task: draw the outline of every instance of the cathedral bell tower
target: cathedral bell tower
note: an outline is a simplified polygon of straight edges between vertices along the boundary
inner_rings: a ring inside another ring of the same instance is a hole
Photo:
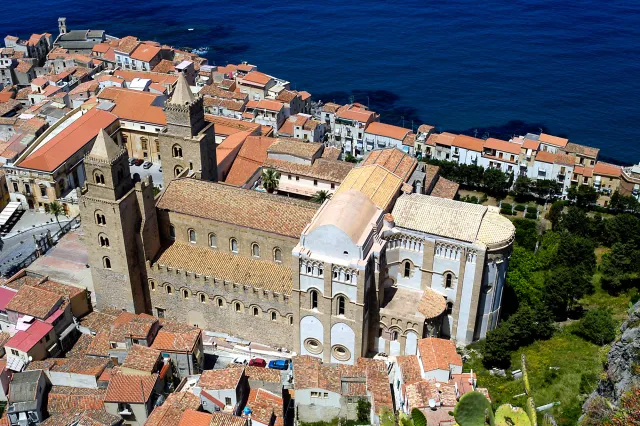
[[[160,149],[163,167],[163,181],[165,188],[170,181],[188,170],[188,173],[199,173],[202,180],[217,181],[216,146],[213,124],[205,121],[203,99],[193,94],[183,74],[180,73],[172,96],[165,104],[167,131],[159,135]]]
[[[116,143],[104,129],[99,131],[91,151],[84,159],[84,163],[87,179],[79,202],[85,241],[96,295],[98,308],[112,307],[138,313],[150,312],[150,305],[146,283],[145,258],[153,256],[159,248],[159,241],[154,201],[152,180],[148,179],[141,182],[133,182],[129,168],[127,151]]]

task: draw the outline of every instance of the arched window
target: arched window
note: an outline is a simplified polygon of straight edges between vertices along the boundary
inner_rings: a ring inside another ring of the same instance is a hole
[[[203,293],[201,293],[199,297],[200,298],[200,302],[204,304],[207,300],[205,299],[207,299],[205,294]]]
[[[253,310],[253,315],[257,317],[258,315],[259,317],[259,309],[256,307],[254,307]]]
[[[196,234],[195,230],[191,229],[188,232],[189,242],[194,243],[196,243]]]
[[[169,237],[174,240],[176,235],[175,228],[171,223],[169,226]]]
[[[182,158],[182,149],[180,145],[174,145],[172,150],[174,159],[175,158]]]
[[[311,305],[311,309],[317,309],[318,307],[318,293],[316,290],[312,290],[310,291]]]
[[[445,288],[452,288],[452,279],[453,277],[451,273],[447,273],[445,276]]]
[[[289,319],[289,325],[293,325],[293,316],[290,316]]]
[[[182,166],[179,166],[179,165],[174,168],[174,176],[176,176],[176,177],[181,174],[183,170]]]
[[[149,282],[149,286],[151,291],[155,291],[156,290],[156,286],[155,281],[151,280]]]
[[[447,302],[446,309],[446,311],[447,315],[451,315],[453,310],[453,302]]]
[[[397,341],[399,336],[399,335],[398,331],[394,330],[390,332],[390,340],[393,341]]]
[[[217,247],[217,241],[216,236],[214,233],[210,233],[209,236],[209,243],[210,247],[215,248]]]
[[[141,144],[141,149],[143,150],[147,150],[148,148],[148,139],[144,137],[142,137],[140,138]]]
[[[182,295],[184,299],[189,299],[190,295],[188,290],[184,289],[182,291]]]
[[[239,302],[237,302],[234,304],[234,308],[236,312],[241,312],[241,306]]]
[[[109,248],[109,239],[105,236],[101,235],[99,238],[100,243],[101,247]]]
[[[106,225],[106,219],[104,214],[101,213],[103,212],[97,211],[95,214],[96,223],[99,225],[103,226]]]
[[[97,184],[105,184],[104,175],[100,172],[98,171],[94,173],[94,182]]]
[[[171,285],[167,285],[166,287],[166,291],[169,295],[173,294],[172,286]]]
[[[404,265],[404,277],[406,278],[410,277],[411,267],[411,266],[410,262],[406,261]]]
[[[277,319],[277,315],[275,311],[271,312],[271,319],[272,321],[276,321]]]
[[[223,307],[223,305],[224,303],[222,298],[218,298],[217,301],[218,308],[219,307]]]
[[[344,315],[345,313],[345,299],[343,296],[339,296],[337,299],[337,315]]]
[[[257,243],[253,243],[252,246],[252,253],[253,257],[260,257],[260,248],[258,244]]]
[[[280,263],[282,262],[282,252],[280,248],[276,247],[274,250],[274,261]]]
[[[111,269],[111,263],[109,258],[107,257],[106,256],[103,260],[103,265],[105,269]]]
[[[231,238],[230,241],[230,250],[234,253],[238,253],[238,243],[236,239],[235,238]]]

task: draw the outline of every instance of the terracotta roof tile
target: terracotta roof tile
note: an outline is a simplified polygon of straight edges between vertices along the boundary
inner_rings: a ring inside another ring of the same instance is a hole
[[[161,358],[161,354],[159,350],[140,345],[134,344],[130,349],[121,367],[124,368],[150,373],[154,372]]]
[[[291,268],[269,261],[259,260],[185,243],[175,242],[163,250],[154,264],[165,265],[173,268],[192,272],[217,279],[221,279],[242,285],[246,285],[283,294],[291,294],[292,284]]]
[[[239,364],[230,364],[227,368],[243,368],[246,376],[250,380],[262,381],[274,383],[281,383],[282,379],[280,371],[272,369],[259,367],[255,366],[246,366]]]
[[[88,314],[80,319],[80,325],[89,329],[94,332],[110,332],[116,319],[120,312],[103,311],[99,312],[97,311],[93,311]]]
[[[304,140],[292,138],[278,138],[267,148],[267,153],[283,154],[295,156],[305,159],[313,159],[325,146],[321,143],[305,142]]]
[[[568,139],[550,135],[543,133],[541,133],[539,139],[540,142],[565,148],[568,142]]]
[[[156,56],[160,54],[161,48],[157,46],[145,43],[143,43],[138,45],[135,49],[130,55],[131,58],[137,60],[144,62],[149,62],[153,60]]]
[[[251,417],[262,424],[269,425],[273,423],[276,417],[282,418],[283,410],[283,398],[277,395],[263,389],[251,389],[246,406],[250,408],[252,412]]]
[[[434,133],[429,136],[426,142],[426,144],[433,146],[440,145],[447,146],[451,146],[458,135],[451,134],[451,133],[444,132],[439,134]]]
[[[266,74],[256,71],[251,71],[241,79],[238,81],[242,84],[243,83],[253,85],[261,86],[265,86],[272,78]]]
[[[450,199],[454,199],[458,191],[459,185],[458,183],[448,180],[440,176],[430,195],[437,197]]]
[[[566,143],[565,149],[567,153],[574,153],[593,158],[597,158],[599,152],[598,148],[591,147],[574,143]]]
[[[442,370],[450,371],[450,365],[462,366],[462,359],[456,350],[455,342],[450,340],[435,338],[426,338],[418,340],[418,349],[422,362],[423,370],[427,372],[439,369]]]
[[[71,349],[64,355],[68,358],[74,358],[78,357],[81,358],[85,357],[90,346],[95,336],[88,334],[81,334],[76,342]]]
[[[241,120],[217,116],[209,114],[205,114],[205,119],[207,122],[211,122],[215,124],[214,130],[216,134],[225,135],[231,135],[231,134],[243,131],[256,132],[260,127],[260,125],[256,123],[251,123]]]
[[[446,301],[444,296],[437,292],[427,287],[424,291],[423,295],[418,304],[418,310],[426,319],[430,319],[435,318],[442,314],[446,308]]]
[[[98,332],[94,337],[89,346],[86,353],[87,355],[103,357],[108,357],[110,345],[109,340],[109,332]]]
[[[54,171],[70,157],[87,144],[94,140],[100,129],[108,128],[112,124],[118,120],[118,117],[108,112],[100,110],[94,108],[88,111],[38,149],[30,154],[16,165],[19,167],[50,172]]]
[[[60,295],[40,288],[25,285],[20,288],[17,293],[8,304],[6,309],[27,315],[30,315],[44,320],[60,304],[62,299]]]
[[[598,161],[594,168],[594,174],[597,175],[617,177],[620,177],[623,169],[619,166],[599,161]]]
[[[404,383],[407,384],[413,383],[422,380],[422,379],[418,357],[414,355],[408,355],[404,356],[399,356],[395,359],[400,369]]]
[[[312,218],[318,206],[312,203],[252,191],[221,184],[186,178],[171,181],[157,202],[157,207],[184,214],[227,223],[295,238],[299,238],[302,231]],[[243,147],[247,146],[248,138]]]
[[[153,317],[149,317],[144,314],[137,315],[127,312],[122,312],[118,317],[114,323],[114,326],[109,336],[110,342],[124,342],[126,338],[130,338],[147,339],[155,326],[158,324],[158,320]]]
[[[117,372],[112,374],[105,396],[105,401],[112,402],[135,403],[146,403],[150,398],[156,384],[158,377],[157,373],[148,376],[132,375],[123,374],[122,372]]]
[[[110,112],[125,120],[149,123],[162,126],[166,125],[166,116],[162,105],[158,104],[157,100],[160,95],[149,92],[145,92],[116,87],[105,87],[97,97],[102,100],[108,100],[112,102],[116,105]]]
[[[202,332],[199,328],[176,322],[170,321],[166,321],[156,336],[151,347],[160,351],[179,352],[194,352],[198,343],[201,339]]]
[[[410,129],[378,122],[372,122],[366,127],[365,132],[366,133],[382,136],[402,141],[406,136],[406,135],[410,133]]]
[[[125,81],[130,82],[135,78],[148,79],[155,83],[159,83],[165,85],[173,85],[178,81],[178,76],[173,74],[165,74],[161,73],[149,72],[126,70],[117,70],[113,72],[113,76],[124,79]]]
[[[353,189],[361,192],[372,200],[373,203],[379,208],[386,210],[394,199],[398,194],[403,183],[402,179],[379,164],[371,164],[369,165],[362,165],[351,170],[345,178],[336,192],[336,195]]]
[[[223,390],[232,389],[234,390],[238,387],[241,380],[244,375],[244,369],[240,368],[225,368],[227,369],[215,370],[207,370],[203,371],[200,377],[198,385],[205,390]]]
[[[66,426],[70,425],[87,426],[116,426],[121,424],[122,420],[120,416],[110,414],[101,409],[99,410],[74,410],[63,413],[55,414],[46,419],[40,426]]]
[[[375,164],[379,165],[398,176],[404,181],[407,181],[415,169],[417,164],[417,160],[397,148],[385,148],[383,149],[377,149],[369,152],[361,164],[361,166],[365,166]]]
[[[354,164],[337,160],[328,160],[320,158],[315,160],[312,165],[302,164],[281,160],[271,159],[268,158],[264,163],[263,167],[275,169],[282,174],[293,174],[335,182],[339,184],[347,175],[354,166]]]
[[[49,392],[47,408],[50,413],[65,413],[74,410],[104,409],[104,401],[106,393],[106,389],[97,389],[60,386],[53,386]]]
[[[336,113],[341,107],[341,105],[333,103],[326,103],[325,105],[324,103],[322,110],[323,112]]]
[[[127,36],[120,39],[118,44],[115,50],[122,53],[129,54],[135,50],[139,43],[138,38],[131,36]]]
[[[515,154],[519,154],[521,147],[519,144],[501,140],[493,138],[489,138],[484,141],[484,148],[492,149],[496,150],[510,153]]]

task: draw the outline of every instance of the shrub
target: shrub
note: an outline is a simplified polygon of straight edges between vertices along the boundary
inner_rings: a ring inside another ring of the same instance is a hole
[[[603,345],[611,342],[615,339],[616,333],[616,324],[609,309],[597,308],[589,311],[585,314],[583,318],[579,320],[576,326],[574,327],[573,332],[586,340],[599,345]]]
[[[514,214],[510,208],[508,209],[502,208],[500,211],[501,214],[506,215],[512,215]]]
[[[515,206],[515,210],[520,211],[521,211],[521,212],[526,210],[526,207],[524,205],[520,204],[519,204]]]
[[[537,218],[537,214],[534,210],[534,212],[528,212],[525,214],[525,218],[530,219],[536,220]]]
[[[512,205],[510,203],[506,203],[504,201],[501,205],[501,209],[507,209],[511,210],[512,209]]]

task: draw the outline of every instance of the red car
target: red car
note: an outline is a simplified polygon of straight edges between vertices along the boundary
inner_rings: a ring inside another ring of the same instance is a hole
[[[248,365],[251,366],[264,367],[262,368],[266,367],[267,364],[265,360],[261,358],[254,358],[250,360]]]

